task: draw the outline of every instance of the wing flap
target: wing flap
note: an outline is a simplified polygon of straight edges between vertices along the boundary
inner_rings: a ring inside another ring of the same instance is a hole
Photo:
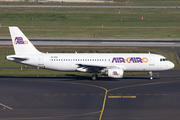
[[[78,68],[82,69],[86,69],[87,72],[88,70],[91,71],[97,71],[95,72],[105,69],[120,69],[120,68],[124,70],[127,68],[123,65],[119,65],[113,66],[104,65],[100,64],[101,65],[97,64],[75,64],[79,66]]]

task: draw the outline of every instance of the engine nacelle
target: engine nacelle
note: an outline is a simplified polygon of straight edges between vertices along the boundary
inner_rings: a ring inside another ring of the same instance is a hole
[[[77,68],[76,70],[79,72],[88,72],[88,69],[84,68]]]
[[[122,69],[108,69],[106,70],[101,72],[102,75],[105,75],[109,77],[116,78],[122,78],[124,73],[124,70]]]

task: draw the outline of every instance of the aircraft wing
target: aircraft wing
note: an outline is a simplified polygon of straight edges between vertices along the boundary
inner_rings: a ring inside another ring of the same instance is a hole
[[[76,70],[81,71],[85,72],[82,70],[86,70],[86,72],[99,72],[104,69],[108,69],[117,68],[117,66],[109,66],[105,65],[93,64],[76,64],[78,65],[78,69]]]
[[[83,69],[85,69],[91,72],[98,72],[104,69],[119,69],[120,68],[124,70],[125,68],[126,70],[126,67],[122,65],[114,66],[101,65],[97,64],[75,64],[79,66],[77,67],[81,69],[77,69],[80,71]]]
[[[101,69],[109,67],[106,65],[102,65],[90,64],[76,64],[80,67],[89,68],[93,68],[91,67],[96,68],[97,68]]]

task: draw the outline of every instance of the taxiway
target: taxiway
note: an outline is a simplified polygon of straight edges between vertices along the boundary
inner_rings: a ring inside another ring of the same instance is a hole
[[[110,120],[108,119],[115,120],[123,119],[130,120],[138,120],[142,119],[153,120],[170,120],[168,119],[178,120],[180,116],[179,114],[180,110],[180,76],[179,71],[165,71],[163,72],[158,72],[154,73],[154,80],[152,81],[149,80],[148,75],[138,76],[126,76],[122,79],[113,79],[106,77],[101,77],[96,81],[91,81],[91,76],[72,76],[74,75],[59,76],[0,76],[0,119],[11,119],[23,120],[27,119],[31,120],[46,119],[54,120],[58,119],[63,120],[80,120],[89,119]]]

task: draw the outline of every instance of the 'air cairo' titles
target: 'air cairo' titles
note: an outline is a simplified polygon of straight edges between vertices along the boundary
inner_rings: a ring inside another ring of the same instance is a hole
[[[126,59],[122,57],[115,57],[112,59],[112,63],[148,63],[149,59],[148,61],[148,58],[144,57],[143,58],[139,57],[127,57]]]

